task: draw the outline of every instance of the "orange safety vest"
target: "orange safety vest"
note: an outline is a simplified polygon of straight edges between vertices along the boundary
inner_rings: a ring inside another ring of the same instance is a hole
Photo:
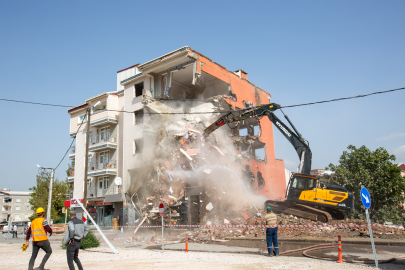
[[[48,239],[47,236],[47,234],[44,228],[43,224],[44,218],[37,218],[33,220],[31,224],[31,232],[33,237],[33,241],[37,242],[38,241],[43,241]]]

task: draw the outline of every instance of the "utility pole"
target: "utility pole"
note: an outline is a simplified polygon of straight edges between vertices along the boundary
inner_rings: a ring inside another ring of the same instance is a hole
[[[49,188],[48,204],[47,209],[47,221],[50,226],[51,224],[50,222],[51,218],[51,212],[52,194],[53,181],[54,175],[54,170],[55,169],[51,168],[51,174]]]
[[[87,206],[87,188],[88,168],[88,162],[89,142],[90,127],[91,107],[91,101],[89,101],[87,112],[87,122],[86,141],[85,161],[84,186],[83,206],[86,208]]]

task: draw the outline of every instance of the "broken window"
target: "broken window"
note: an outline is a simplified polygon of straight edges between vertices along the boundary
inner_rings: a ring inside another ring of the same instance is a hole
[[[265,161],[265,149],[263,148],[256,148],[254,151],[255,158],[256,160],[260,160]]]
[[[139,111],[134,111],[135,123],[136,124],[143,124],[144,120],[143,122],[143,117],[144,115],[143,110],[137,110]]]
[[[248,129],[246,128],[241,128],[243,129],[239,129],[239,136],[247,136],[248,134]]]
[[[257,125],[253,127],[253,134],[254,136],[258,136],[260,131],[260,127],[261,126]]]
[[[136,97],[141,96],[144,88],[144,84],[143,81],[142,82],[134,85],[134,97]]]
[[[143,139],[136,139],[138,140],[134,140],[134,146],[135,154],[139,154],[142,153],[143,149]]]

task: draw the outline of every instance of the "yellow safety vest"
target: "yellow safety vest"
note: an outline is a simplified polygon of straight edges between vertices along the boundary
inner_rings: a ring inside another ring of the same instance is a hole
[[[47,236],[47,234],[44,228],[43,224],[44,218],[37,218],[33,220],[31,224],[31,232],[33,237],[33,241],[37,242],[38,241],[43,241],[48,239]]]

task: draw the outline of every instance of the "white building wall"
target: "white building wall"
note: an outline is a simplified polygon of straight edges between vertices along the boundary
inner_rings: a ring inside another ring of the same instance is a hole
[[[74,187],[74,192],[73,194],[75,198],[83,198],[84,186],[83,186],[85,167],[84,169],[85,163],[85,151],[86,135],[87,123],[85,123],[77,134],[76,137],[75,160],[75,164]]]
[[[71,114],[70,125],[69,134],[75,134],[81,122],[79,122],[79,118],[80,116],[85,114],[86,112],[86,110],[84,109],[82,109],[77,112],[73,112],[75,113]]]
[[[124,86],[121,85],[121,81],[122,81],[135,75],[140,73],[137,67],[134,67],[117,73],[117,90],[118,92],[124,90]]]
[[[124,189],[128,188],[131,181],[130,175],[129,171],[136,169],[142,161],[142,154],[133,154],[134,147],[133,149],[134,138],[142,138],[142,126],[140,125],[134,124],[134,115],[130,113],[124,113],[123,128],[124,135],[123,138],[123,158],[124,162],[123,167],[123,175]],[[132,112],[143,109],[142,96],[134,97],[133,90],[134,92],[134,85],[143,81],[145,86],[145,79],[140,79],[130,84],[125,86],[124,95],[124,110]]]

